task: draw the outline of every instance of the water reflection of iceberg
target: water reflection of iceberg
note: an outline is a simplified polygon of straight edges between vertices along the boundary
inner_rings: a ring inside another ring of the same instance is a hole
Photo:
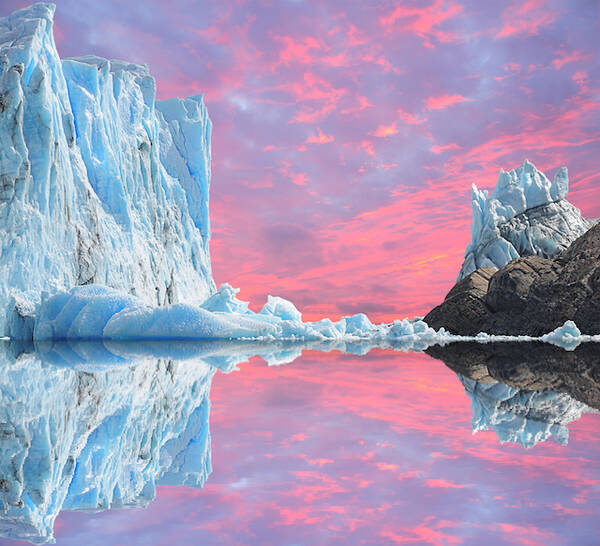
[[[564,446],[568,441],[568,424],[578,419],[584,413],[597,411],[600,407],[600,354],[594,344],[588,344],[569,351],[541,343],[497,343],[491,344],[458,343],[444,347],[433,347],[427,350],[428,354],[441,360],[457,374],[471,400],[473,432],[488,429],[494,430],[501,442],[516,442],[528,448],[551,437]]]
[[[471,401],[473,433],[483,430],[493,429],[501,442],[514,442],[529,448],[552,437],[561,445],[567,445],[569,434],[567,425],[580,418],[582,414],[590,410],[586,405],[572,398],[567,394],[550,390],[532,391],[521,390],[498,382],[481,383],[460,375],[459,376]]]
[[[156,484],[202,486],[211,471],[209,427],[209,390],[216,367],[202,361],[182,362],[157,358],[149,358],[135,363],[87,370],[49,365],[33,355],[22,355],[15,360],[0,345],[0,536],[45,542],[51,539],[54,520],[61,509],[92,510],[145,505],[154,497]]]
[[[259,355],[272,365],[293,361],[308,347],[325,351],[336,349],[359,353],[370,349],[336,342],[306,344],[211,341],[202,342],[172,341],[126,343],[125,342],[43,342],[34,347],[0,341],[0,536],[42,543],[52,540],[54,520],[62,509],[91,511],[147,505],[154,497],[156,485],[182,485],[202,487],[211,471],[209,420],[211,381],[217,370],[228,372],[254,355]]]
[[[100,510],[145,505],[154,498],[156,485],[182,485],[202,487],[211,471],[209,420],[211,382],[217,370],[227,372],[256,354],[272,365],[291,362],[306,349],[366,354],[374,345],[331,340],[310,343],[211,341],[82,342],[44,343],[28,347],[0,342],[0,536],[42,543],[51,540],[54,521],[61,510]],[[491,427],[502,441],[518,442],[527,447],[552,437],[565,444],[568,437],[567,424],[589,409],[579,398],[594,406],[598,390],[596,382],[583,383],[581,377],[591,378],[593,374],[578,374],[579,379],[568,384],[569,394],[555,389],[564,387],[563,376],[556,373],[561,354],[546,353],[554,374],[547,377],[531,366],[516,366],[509,379],[535,388],[502,384],[491,377],[495,369],[486,352],[500,349],[480,349],[470,360],[459,344],[445,355],[455,357],[463,366],[460,371],[453,365],[472,400],[474,430]],[[398,342],[386,347],[404,352],[416,347]],[[582,370],[580,361],[569,361],[570,369]],[[499,369],[508,374],[506,362],[502,361]],[[567,356],[572,360],[580,354],[576,352]]]

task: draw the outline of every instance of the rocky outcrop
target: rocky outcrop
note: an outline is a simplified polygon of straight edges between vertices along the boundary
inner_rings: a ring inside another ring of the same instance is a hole
[[[600,334],[600,225],[596,225],[552,260],[537,256],[524,257],[512,261],[495,273],[489,268],[481,268],[456,284],[446,297],[443,303],[432,310],[424,319],[430,326],[436,329],[443,327],[451,333],[463,335],[475,335],[479,333],[540,336],[562,325],[567,320],[573,320],[584,334]]]

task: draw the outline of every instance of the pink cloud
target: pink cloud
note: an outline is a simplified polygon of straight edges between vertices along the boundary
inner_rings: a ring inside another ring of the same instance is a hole
[[[374,136],[380,138],[384,138],[398,134],[398,130],[395,122],[390,125],[381,125],[371,134]]]
[[[457,104],[471,100],[459,94],[454,94],[452,95],[446,94],[443,95],[428,97],[426,101],[426,108],[429,110],[436,110],[445,109]]]
[[[556,70],[560,70],[565,65],[570,63],[584,61],[590,57],[578,51],[567,51],[563,50],[557,52],[557,57],[551,62]]]
[[[447,145],[433,145],[430,149],[433,153],[438,154],[444,153],[444,152],[452,150],[456,150],[461,149],[459,145],[455,143],[451,143]]]
[[[504,11],[502,15],[503,25],[496,35],[496,38],[504,38],[514,36],[521,36],[534,35],[538,34],[541,28],[548,26],[555,22],[561,13],[550,8],[547,4],[547,0],[528,0],[524,2],[514,2],[508,7]]]
[[[425,39],[425,46],[433,47],[429,40],[430,37],[434,37],[441,42],[452,42],[460,38],[458,34],[440,29],[443,23],[459,15],[463,10],[463,6],[453,1],[436,0],[429,5],[424,7],[402,6],[397,7],[386,15],[382,15],[379,19],[380,23],[387,32],[399,29],[400,31],[411,32]]]
[[[309,36],[299,39],[295,39],[290,36],[276,36],[275,40],[283,44],[283,46],[279,53],[279,58],[278,62],[287,65],[293,62],[305,64],[313,63],[315,60],[310,52],[314,50],[319,50],[323,48],[322,44],[316,39]]]
[[[309,136],[305,143],[312,144],[322,144],[329,143],[334,141],[334,137],[330,135],[325,135],[319,127],[316,135]]]

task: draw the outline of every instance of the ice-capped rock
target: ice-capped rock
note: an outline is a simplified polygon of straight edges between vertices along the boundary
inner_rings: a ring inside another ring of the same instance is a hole
[[[134,294],[148,304],[159,305],[181,301],[200,303],[215,292],[210,266],[208,196],[210,177],[210,146],[211,124],[201,96],[157,102],[155,82],[146,67],[89,56],[61,61],[55,47],[52,31],[54,5],[36,4],[0,20],[0,336],[11,333],[7,329],[25,326],[15,302],[35,302],[41,292],[92,283],[113,287]]]
[[[487,266],[499,269],[515,258],[534,255],[550,258],[566,248],[594,224],[582,217],[580,211],[566,200],[569,186],[567,170],[565,166],[557,171],[552,182],[527,159],[521,167],[507,172],[501,170],[496,187],[490,196],[486,190],[479,190],[474,184],[472,191],[472,210],[471,241],[465,252],[465,259],[458,277],[458,281],[479,268]]]
[[[480,383],[469,378],[458,375],[471,401],[473,433],[483,430],[493,429],[501,442],[516,442],[526,448],[530,448],[552,436],[560,445],[566,445],[568,441],[568,424],[580,418],[582,414],[591,411],[586,405],[572,398],[567,394],[550,390],[534,391],[524,391],[498,382]]]

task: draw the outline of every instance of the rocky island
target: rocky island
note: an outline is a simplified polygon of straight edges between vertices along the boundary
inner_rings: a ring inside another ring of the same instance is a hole
[[[565,171],[560,170],[552,184],[527,161],[521,168],[510,173],[501,173],[497,188],[489,201],[474,187],[473,206],[473,242],[467,249],[465,262],[457,283],[449,292],[443,302],[426,315],[425,322],[434,329],[444,328],[452,334],[473,336],[480,332],[492,334],[540,336],[572,320],[583,333],[593,335],[600,333],[600,225],[583,218],[577,209],[565,200],[568,184]],[[555,193],[563,180],[563,190]],[[546,192],[546,197],[530,199]],[[526,207],[531,200],[533,207]]]

